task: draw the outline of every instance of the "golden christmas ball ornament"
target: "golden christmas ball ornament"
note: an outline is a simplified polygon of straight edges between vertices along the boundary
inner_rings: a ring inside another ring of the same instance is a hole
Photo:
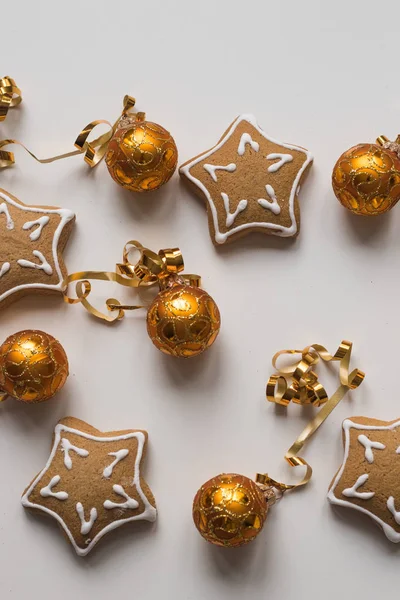
[[[0,141],[0,168],[11,166],[15,161],[14,154],[1,149],[11,144],[17,144],[25,148],[34,159],[42,163],[48,163],[80,154],[84,154],[84,159],[90,167],[94,167],[100,163],[104,157],[110,174],[114,181],[123,187],[134,192],[143,192],[156,190],[169,181],[177,167],[178,155],[177,147],[171,134],[162,126],[147,120],[144,112],[133,112],[136,101],[132,96],[125,96],[121,115],[114,124],[104,120],[97,120],[90,123],[81,131],[75,141],[76,150],[63,154],[44,159],[40,159],[28,149],[20,141],[9,139]],[[88,139],[99,125],[107,125],[109,130],[92,141]]]
[[[3,401],[8,396],[27,403],[36,403],[48,400],[58,392],[64,385],[68,376],[68,360],[62,345],[52,336],[42,331],[34,330],[24,330],[8,337],[0,348],[0,389]]]
[[[209,480],[198,491],[193,502],[193,517],[195,525],[204,539],[216,545],[234,547],[243,545],[253,540],[262,529],[267,516],[268,506],[268,500],[257,483],[242,475],[234,474],[221,474]]]
[[[395,142],[391,142],[384,136],[380,136],[374,144],[365,143],[356,145],[342,154],[333,169],[332,182],[334,192],[341,204],[355,214],[367,216],[379,215],[390,210],[400,200],[400,135]]]
[[[271,506],[287,492],[305,485],[309,482],[312,475],[312,468],[299,454],[305,443],[321,425],[348,391],[360,386],[365,374],[355,368],[350,374],[349,367],[352,346],[351,342],[343,341],[334,355],[329,354],[326,348],[316,343],[301,350],[284,350],[275,354],[272,363],[277,372],[271,376],[267,384],[267,400],[285,406],[292,401],[302,405],[309,404],[323,407],[307,426],[287,452],[285,458],[291,467],[305,467],[305,474],[300,482],[293,484],[280,483],[266,474],[258,473],[254,481],[245,476],[234,473],[224,473],[216,476],[204,483],[195,495],[192,512],[195,526],[205,540],[215,545],[225,547],[237,547],[245,545],[255,539],[262,530]],[[340,385],[334,394],[329,398],[314,369],[319,360],[327,362],[340,361]],[[292,365],[277,370],[277,362],[280,356],[298,354],[301,358]]]
[[[158,285],[159,291],[147,310],[147,329],[149,337],[157,348],[165,354],[176,357],[189,358],[199,355],[213,345],[219,333],[221,321],[218,306],[210,295],[200,287],[200,276],[191,274],[183,274],[184,264],[181,251],[177,248],[160,250],[157,254],[133,240],[126,244],[123,253],[123,263],[117,264],[115,272],[81,272],[70,275],[67,279],[67,283],[76,282],[76,298],[64,296],[65,301],[72,304],[81,302],[92,315],[108,322],[114,322],[124,317],[125,311],[146,308],[141,305],[126,305],[113,298],[106,300],[108,314],[101,312],[89,302],[88,297],[91,292],[90,280],[113,281],[127,287],[137,288]],[[131,254],[135,251],[141,255],[136,263],[131,262]]]
[[[121,118],[114,134],[110,141],[105,159],[110,174],[115,181],[122,186],[134,192],[140,192],[156,190],[169,180],[176,169],[178,158],[178,152],[174,140],[168,131],[159,125],[151,122],[145,121],[143,112],[136,115],[128,115]]]
[[[166,354],[186,358],[192,357],[201,353],[213,344],[219,332],[220,326],[220,316],[218,308],[215,302],[208,293],[198,287],[179,283],[175,283],[161,291],[154,300],[147,313],[147,330],[150,338],[156,347]]]

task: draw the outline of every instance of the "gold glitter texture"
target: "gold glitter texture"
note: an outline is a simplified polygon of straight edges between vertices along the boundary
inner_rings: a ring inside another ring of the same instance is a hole
[[[41,402],[49,399],[63,387],[68,375],[68,359],[62,346],[55,338],[45,332],[34,330],[25,330],[9,336],[0,348],[0,388],[10,396],[22,401],[29,403]]]
[[[246,544],[254,539],[261,530],[266,519],[268,507],[267,502],[262,492],[255,482],[243,475],[231,474],[221,474],[209,480],[200,488],[195,497],[193,505],[193,517],[195,525],[203,538],[212,543],[219,546],[237,547]]]
[[[176,169],[178,157],[177,147],[170,133],[159,125],[148,121],[142,121],[126,115],[121,120],[109,144],[106,156],[106,164],[113,179],[122,186],[132,191],[137,192],[156,190],[170,179]]]
[[[213,344],[219,332],[221,320],[219,311],[215,302],[208,293],[198,287],[182,284],[175,284],[159,293],[149,308],[147,316],[147,328],[149,336],[156,347],[166,354],[175,356],[188,358],[193,357],[201,353]]]
[[[333,190],[340,203],[355,214],[366,215],[379,215],[389,210],[400,200],[400,159],[395,153],[377,144],[359,144],[344,152],[338,160],[333,170],[332,179]]]

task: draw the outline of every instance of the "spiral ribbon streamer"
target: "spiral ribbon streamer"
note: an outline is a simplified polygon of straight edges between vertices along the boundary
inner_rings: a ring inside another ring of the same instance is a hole
[[[83,128],[77,137],[74,144],[76,150],[42,159],[39,158],[21,142],[14,139],[7,139],[0,141],[0,168],[4,168],[12,166],[15,162],[15,157],[13,152],[2,150],[5,146],[12,145],[18,145],[24,148],[33,159],[42,164],[45,164],[84,153],[84,161],[92,168],[101,162],[107,151],[109,143],[114,134],[120,120],[127,115],[134,116],[136,120],[145,121],[145,113],[141,112],[131,113],[136,101],[133,97],[126,95],[123,100],[123,108],[121,114],[113,125],[108,120],[95,120],[91,122]],[[96,127],[101,124],[109,126],[109,131],[90,142],[87,140]],[[2,113],[1,94],[0,96],[0,121],[5,119],[1,117]],[[14,94],[21,91],[14,87]],[[10,89],[9,85],[3,89]],[[3,88],[0,87],[0,95]],[[10,82],[16,83],[9,79]],[[21,101],[21,96],[18,103]]]
[[[10,76],[6,76],[0,79],[0,123],[6,119],[9,109],[18,106],[22,101],[22,95],[21,91],[17,86],[14,80]]]
[[[106,306],[109,312],[118,311],[113,315],[104,313],[95,308],[88,300],[92,287],[89,280],[116,282],[121,285],[132,288],[147,287],[158,284],[161,289],[179,280],[195,286],[200,286],[201,282],[200,276],[192,274],[180,274],[184,268],[183,256],[179,248],[164,249],[156,253],[145,247],[139,242],[135,240],[131,240],[124,246],[122,263],[117,263],[115,272],[99,271],[84,271],[73,273],[66,278],[64,300],[69,304],[81,303],[89,313],[98,318],[107,322],[112,323],[123,318],[126,310],[134,310],[147,307],[140,305],[124,305],[114,298],[106,299]],[[77,282],[75,288],[77,298],[72,298],[67,295],[68,285],[73,282]],[[135,263],[130,263],[130,254],[134,251],[140,251],[139,260]]]
[[[304,445],[322,424],[346,394],[360,386],[364,379],[365,374],[357,368],[350,372],[350,362],[352,347],[352,342],[343,340],[334,355],[330,354],[325,347],[319,344],[313,344],[301,350],[283,350],[275,354],[272,360],[272,365],[278,372],[269,378],[266,388],[266,396],[268,401],[287,407],[291,401],[302,405],[309,404],[318,407],[322,406],[319,412],[307,425],[300,435],[285,454],[285,458],[292,467],[302,466],[306,468],[306,472],[302,480],[295,484],[288,484],[277,482],[266,474],[257,474],[256,481],[262,486],[275,488],[282,494],[287,491],[306,485],[310,481],[312,474],[312,468],[302,457],[298,456]],[[324,386],[319,382],[317,374],[311,369],[321,360],[328,362],[339,361],[339,376],[340,384],[334,394],[329,398]],[[287,367],[277,368],[277,361],[281,355],[301,354],[300,360]]]

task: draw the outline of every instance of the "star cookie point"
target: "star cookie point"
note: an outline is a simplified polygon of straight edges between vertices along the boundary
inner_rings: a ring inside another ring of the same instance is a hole
[[[147,432],[140,430],[130,430],[107,432],[101,432],[85,422],[69,417],[60,421],[55,428],[52,449],[48,460],[44,468],[26,489],[21,500],[23,506],[36,512],[42,512],[54,518],[60,525],[78,555],[86,556],[103,536],[126,523],[138,520],[155,521],[157,512],[153,495],[141,474],[141,467],[145,452],[147,440]]]
[[[232,123],[215,146],[184,163],[179,170],[181,176],[206,202],[208,214],[210,234],[215,244],[223,244],[254,231],[258,231],[285,237],[295,236],[299,233],[300,217],[298,197],[300,186],[313,160],[312,155],[302,147],[280,142],[267,135],[259,126],[255,117],[249,114],[242,114]]]

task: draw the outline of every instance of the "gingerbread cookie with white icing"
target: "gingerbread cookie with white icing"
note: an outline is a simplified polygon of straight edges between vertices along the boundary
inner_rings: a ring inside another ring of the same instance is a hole
[[[45,293],[63,292],[65,287],[64,282],[67,273],[62,257],[62,253],[72,229],[75,218],[74,213],[66,209],[42,206],[30,206],[26,205],[4,190],[0,190],[0,306],[2,307],[28,293]]]
[[[283,237],[291,237],[299,234],[300,222],[300,214],[298,197],[301,184],[312,163],[312,155],[306,150],[297,146],[276,141],[268,136],[258,125],[253,115],[242,115],[237,118],[223,135],[217,145],[184,163],[179,170],[181,176],[206,203],[208,214],[210,234],[215,244],[223,244],[254,231],[258,231]]]
[[[22,503],[25,508],[46,514],[57,520],[63,531],[79,556],[86,556],[102,537],[109,532],[125,524],[139,520],[155,521],[156,515],[155,500],[141,473],[147,441],[147,432],[139,430],[128,430],[108,432],[104,433],[84,422],[72,417],[61,419],[55,429],[51,454],[44,468],[35,478],[22,495]]]
[[[331,483],[328,498],[332,504],[352,508],[372,518],[382,529],[388,539],[395,543],[400,543],[400,420],[386,421],[363,417],[354,417],[343,422],[344,459],[341,467]]]

